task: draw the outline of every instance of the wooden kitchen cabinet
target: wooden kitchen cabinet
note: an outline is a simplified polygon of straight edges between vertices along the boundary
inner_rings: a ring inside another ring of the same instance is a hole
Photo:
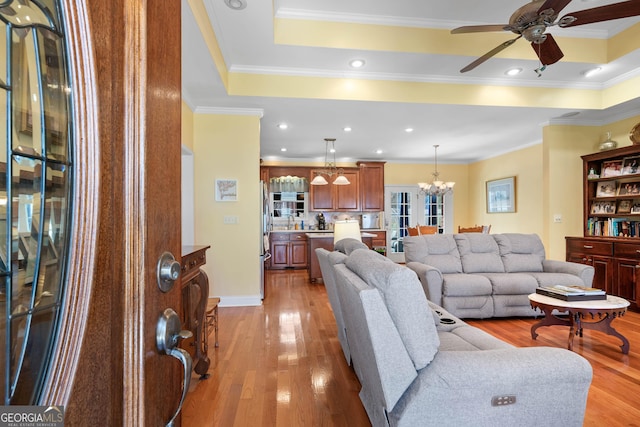
[[[350,185],[333,185],[331,181],[335,180],[335,176],[328,178],[329,185],[310,185],[309,198],[310,196],[310,211],[360,211],[360,181],[359,170],[355,169],[344,169],[343,174],[349,181]],[[317,170],[312,170],[311,177],[316,175]]]
[[[270,238],[270,248],[272,256],[270,260],[270,269],[283,269],[287,268],[304,269],[308,267],[307,243],[307,238],[305,233],[285,232],[272,232]]]
[[[375,212],[384,211],[384,162],[366,162],[357,162],[359,169],[360,178],[361,204],[361,211],[370,212]]]

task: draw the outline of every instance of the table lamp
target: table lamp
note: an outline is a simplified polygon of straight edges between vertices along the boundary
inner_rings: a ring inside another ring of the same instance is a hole
[[[358,241],[362,241],[360,229],[359,224],[357,220],[347,220],[343,221],[335,221],[334,226],[334,244],[340,240],[347,238],[357,239]]]

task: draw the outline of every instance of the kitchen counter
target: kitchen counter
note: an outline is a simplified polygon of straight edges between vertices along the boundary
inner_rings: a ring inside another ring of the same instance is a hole
[[[329,251],[334,251],[333,232],[331,231],[324,230],[321,232],[312,232],[306,233],[308,240],[309,249],[308,252],[308,262],[309,276],[311,283],[315,283],[318,279],[322,279],[322,275],[318,260],[315,251],[318,248],[323,248]],[[369,248],[372,248],[372,239],[378,235],[366,232],[361,232],[362,240]]]
[[[306,234],[308,238],[314,238],[312,239],[321,238],[329,238],[333,239],[333,235],[334,235],[332,231],[322,230],[321,232],[307,231]],[[370,238],[376,237],[376,234],[369,233],[365,232],[361,232],[361,237],[365,238],[369,237]]]
[[[299,232],[310,234],[316,234],[320,233],[329,234],[333,235],[333,230],[303,230],[297,229],[299,230],[291,229],[274,229],[270,231],[273,233],[292,233]],[[372,232],[385,231],[385,229],[363,229],[362,232]]]

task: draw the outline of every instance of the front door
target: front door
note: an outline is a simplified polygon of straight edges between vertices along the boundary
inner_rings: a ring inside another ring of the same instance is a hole
[[[155,326],[166,307],[179,311],[180,285],[176,284],[165,293],[158,288],[156,273],[158,260],[164,252],[171,252],[180,261],[180,230],[181,2],[177,0],[141,0],[83,1],[61,0],[66,14],[70,64],[72,71],[71,93],[74,98],[73,126],[75,153],[74,211],[65,312],[60,326],[58,343],[52,352],[53,364],[38,404],[65,404],[65,420],[68,425],[110,425],[155,426],[165,425],[175,412],[181,393],[183,372],[179,360],[157,351]]]

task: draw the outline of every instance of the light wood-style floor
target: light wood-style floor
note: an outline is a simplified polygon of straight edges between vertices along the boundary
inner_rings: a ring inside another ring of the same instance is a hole
[[[201,380],[195,374],[183,410],[182,425],[186,427],[215,426],[366,426],[371,425],[358,397],[360,386],[354,372],[346,363],[337,338],[335,322],[323,284],[309,284],[306,271],[271,271],[266,274],[267,295],[263,307],[219,308],[219,348],[210,347],[211,366],[209,379]],[[588,359],[593,366],[594,376],[587,404],[584,426],[640,426],[640,313],[628,312],[625,316],[614,321],[613,326],[630,340],[630,353],[624,356],[619,349],[619,340],[596,331],[586,330],[583,338],[575,337],[573,350]],[[565,348],[569,330],[559,326],[540,328],[537,340],[531,340],[530,329],[535,319],[508,319],[468,320],[469,323],[519,347],[546,345]],[[571,390],[541,390],[541,393],[567,393]]]

